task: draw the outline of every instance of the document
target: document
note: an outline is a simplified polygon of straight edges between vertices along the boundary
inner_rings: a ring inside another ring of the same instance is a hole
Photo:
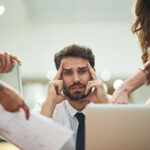
[[[0,135],[10,142],[11,143],[12,143],[22,150],[59,150],[64,144],[72,135],[73,133],[70,129],[66,128],[50,119],[43,116],[39,114],[35,114],[34,112],[30,112],[30,116],[29,120],[25,120],[25,114],[23,110],[20,110],[20,112],[14,113],[10,113],[4,110],[2,106],[0,106]]]

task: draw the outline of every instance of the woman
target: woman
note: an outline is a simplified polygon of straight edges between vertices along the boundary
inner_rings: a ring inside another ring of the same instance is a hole
[[[113,103],[125,104],[128,103],[128,99],[130,94],[135,90],[141,86],[146,83],[148,86],[150,83],[150,0],[136,0],[135,7],[135,12],[136,18],[135,22],[131,28],[133,33],[137,34],[140,44],[142,51],[142,57],[143,63],[145,63],[142,68],[139,69],[139,70],[136,74],[132,76],[128,79],[113,93],[112,102]],[[146,104],[150,104],[150,99],[149,101],[148,100]]]

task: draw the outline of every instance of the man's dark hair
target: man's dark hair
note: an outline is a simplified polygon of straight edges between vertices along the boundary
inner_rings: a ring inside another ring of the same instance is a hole
[[[72,45],[68,45],[70,46],[66,47],[59,52],[55,54],[54,60],[55,62],[56,69],[58,70],[60,66],[61,62],[61,60],[65,57],[80,57],[88,60],[92,68],[94,68],[95,64],[95,58],[94,54],[93,54],[91,49],[87,47],[83,46],[79,46],[79,45],[74,44]]]

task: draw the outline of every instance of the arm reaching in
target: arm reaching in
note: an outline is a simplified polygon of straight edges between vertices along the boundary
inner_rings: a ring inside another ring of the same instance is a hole
[[[14,90],[2,82],[0,82],[0,103],[4,108],[7,111],[11,112],[15,112],[19,111],[20,107],[21,108],[25,111],[26,117],[26,119],[29,119],[29,109],[27,105],[25,103],[22,97],[20,97],[18,93]]]
[[[148,62],[144,64],[144,65],[136,74],[132,76],[128,79],[117,89],[115,91],[113,94],[111,101],[112,103],[121,104],[127,104],[128,102],[129,95],[135,90],[140,87],[146,83],[148,86],[150,83],[150,61],[148,61]]]

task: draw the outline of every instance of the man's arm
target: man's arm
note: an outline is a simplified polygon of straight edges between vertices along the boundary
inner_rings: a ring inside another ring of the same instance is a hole
[[[40,114],[41,112],[41,114],[50,118],[52,118],[56,105],[57,104],[53,101],[50,101],[52,100],[48,98],[43,102],[42,106]]]
[[[136,74],[132,76],[128,79],[122,84],[121,85],[113,94],[112,101],[111,99],[112,103],[127,104],[128,102],[129,95],[135,90],[140,87],[146,83],[146,84],[150,84],[150,61],[148,61]]]
[[[94,102],[92,103],[109,103],[109,100],[106,92],[105,91],[102,81],[100,80],[96,74],[96,73],[89,63],[88,64],[88,68],[92,78],[92,80],[88,82],[85,90],[85,95],[87,95],[90,90],[90,89],[95,88],[93,92],[84,99]]]
[[[63,64],[61,64],[59,69],[54,79],[55,80],[50,81],[48,86],[48,90],[46,99],[42,105],[41,114],[46,116],[50,118],[52,118],[56,105],[66,99],[67,98],[63,95],[61,93],[63,85],[63,81],[61,79],[60,81],[62,71],[63,69]]]
[[[18,93],[13,89],[7,85],[0,81],[0,103],[4,108],[6,110],[10,112],[15,112],[19,111],[20,107],[21,108],[25,111],[26,117],[26,119],[29,119],[29,109],[27,105],[25,103],[22,97],[20,97]]]

